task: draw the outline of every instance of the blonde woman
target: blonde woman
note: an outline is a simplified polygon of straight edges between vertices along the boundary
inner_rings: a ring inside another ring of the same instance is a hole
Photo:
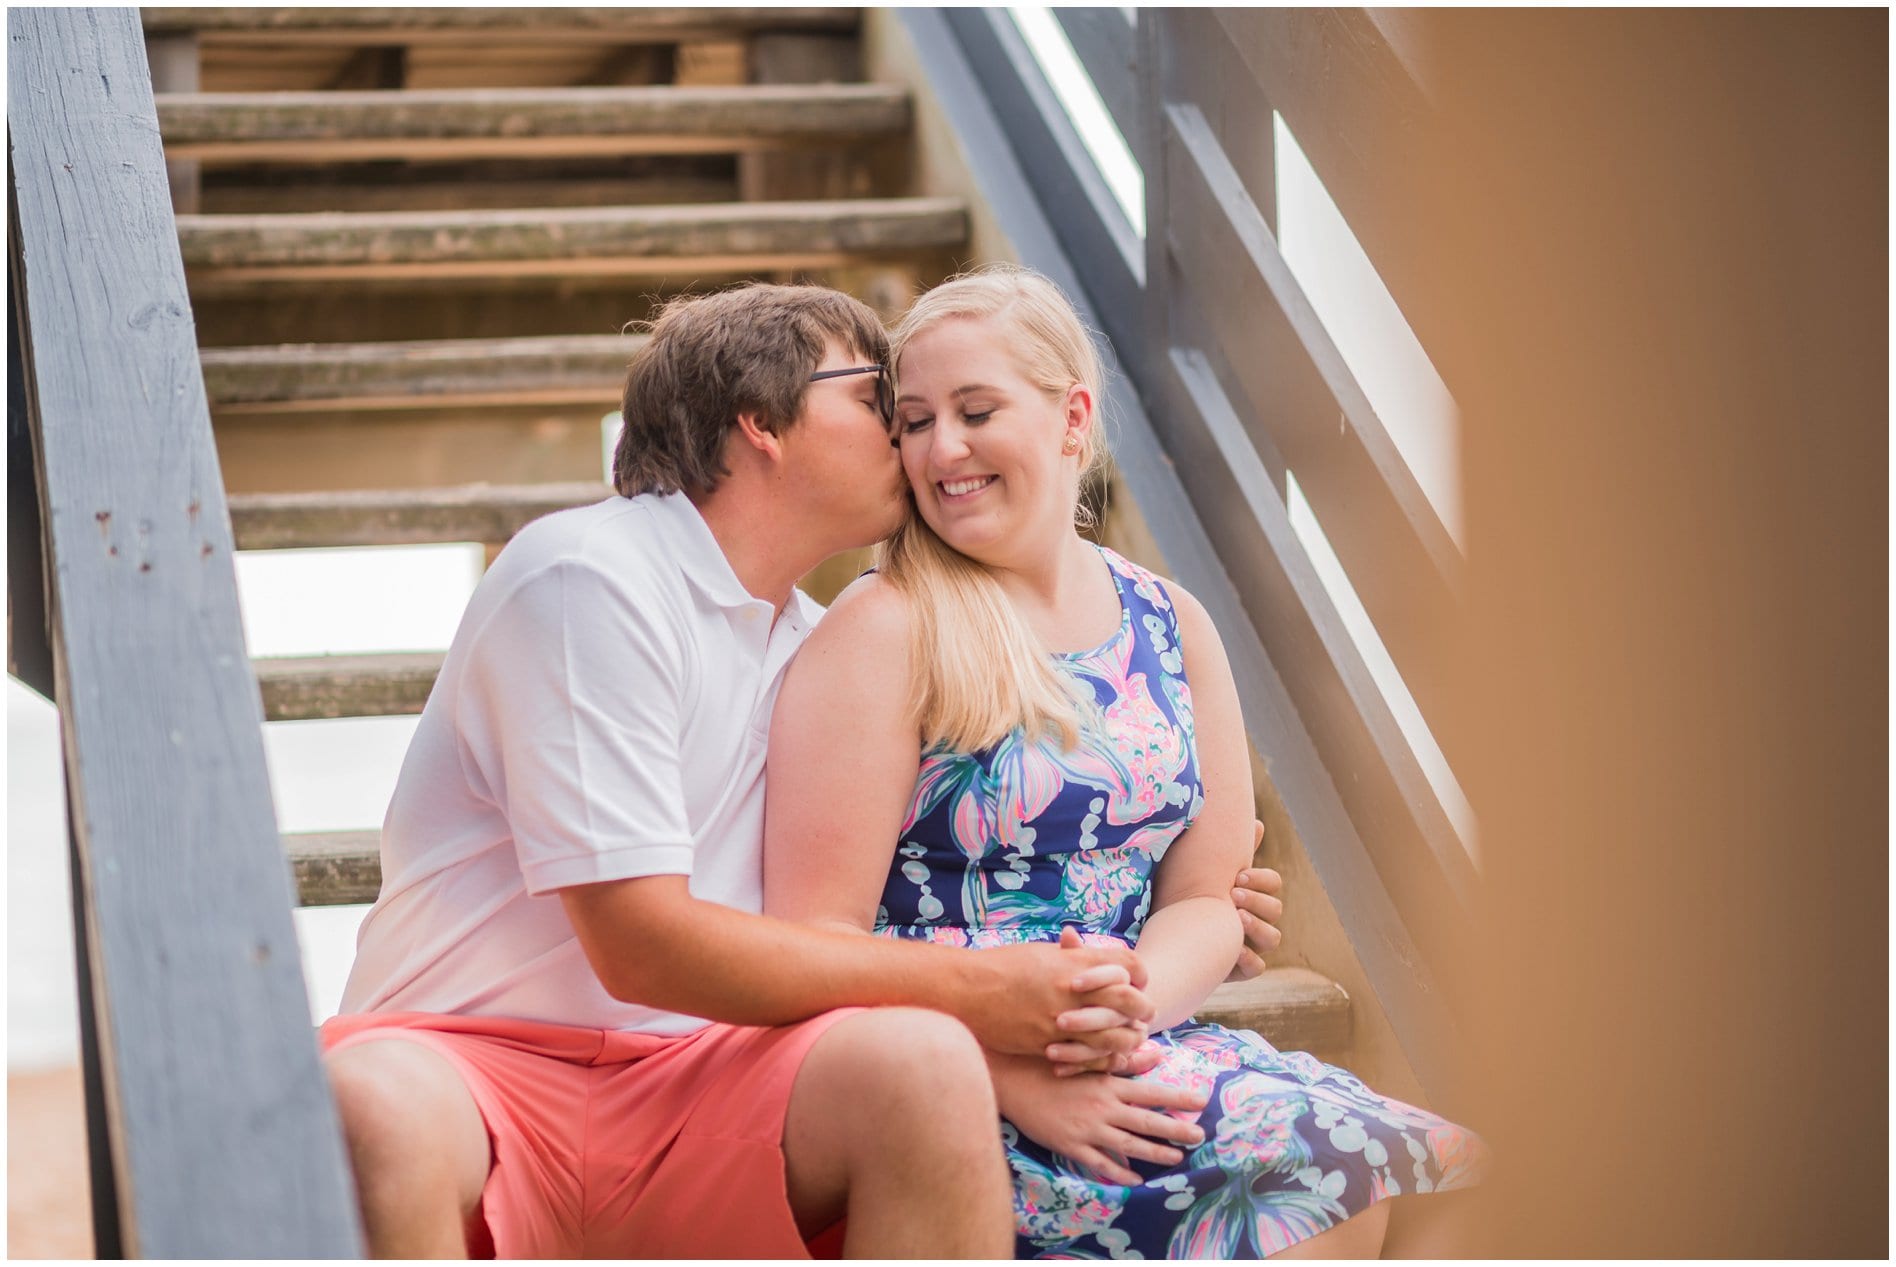
[[[1286,1252],[1374,1256],[1382,1247],[1390,1197],[1472,1184],[1484,1153],[1473,1134],[1431,1113],[1376,1094],[1350,1073],[1257,1037],[1189,1020],[1238,955],[1242,935],[1229,884],[1252,850],[1253,796],[1245,734],[1225,652],[1203,608],[1191,595],[1079,535],[1081,479],[1105,457],[1098,421],[1101,373],[1093,343],[1057,287],[1028,271],[1001,267],[954,279],[923,296],[895,330],[896,442],[912,495],[907,519],[882,548],[878,568],[841,596],[796,660],[775,708],[770,741],[765,888],[770,912],[839,927],[968,947],[1073,938],[1135,945],[1148,973],[1154,1067],[1136,1077],[1076,1070],[1087,1048],[1056,1044],[1046,1058],[989,1057],[1014,1184],[1019,1256],[1254,1257]],[[1107,1014],[1073,1017],[1079,1027],[1123,1022]],[[915,1095],[928,1095],[929,1070],[916,1069]]]

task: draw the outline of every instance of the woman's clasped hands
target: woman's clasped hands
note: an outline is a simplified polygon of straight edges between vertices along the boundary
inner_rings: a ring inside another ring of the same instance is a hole
[[[1205,1095],[1195,1090],[1139,1080],[1158,1063],[1158,1047],[1145,1040],[1153,1007],[1132,984],[1132,971],[1118,963],[1101,963],[1081,970],[1071,982],[1076,999],[1091,1000],[1110,990],[1114,1006],[1091,1002],[1060,1014],[1056,1023],[1068,1037],[1047,1047],[1044,1058],[991,1055],[990,1066],[1001,1114],[1034,1141],[1081,1164],[1108,1182],[1134,1185],[1142,1179],[1128,1164],[1133,1158],[1171,1166],[1182,1160],[1181,1147],[1196,1147],[1204,1138],[1195,1116],[1206,1106]],[[1070,926],[1063,930],[1060,946],[1073,949],[1083,943]],[[1139,1045],[1127,1051],[1127,1041],[1136,1036]]]

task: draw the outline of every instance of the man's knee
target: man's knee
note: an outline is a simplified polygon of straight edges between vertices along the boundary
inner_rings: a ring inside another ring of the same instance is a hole
[[[418,1043],[392,1039],[355,1045],[325,1056],[325,1066],[360,1184],[453,1185],[459,1203],[471,1208],[484,1182],[491,1158],[485,1125],[471,1094],[451,1060]]]
[[[984,1054],[977,1040],[961,1022],[945,1014],[922,1009],[893,1007],[868,1010],[840,1023],[830,1032],[835,1044],[827,1055],[863,1113],[885,1120],[908,1112],[925,1113],[938,1123],[952,1114],[966,1114],[991,1130],[996,1111]]]

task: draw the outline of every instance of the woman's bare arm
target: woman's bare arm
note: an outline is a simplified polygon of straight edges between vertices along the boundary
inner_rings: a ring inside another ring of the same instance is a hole
[[[920,737],[906,719],[908,692],[908,623],[900,595],[883,579],[871,574],[850,585],[821,620],[792,663],[772,714],[767,771],[765,850],[765,912],[779,917],[867,932],[871,927],[920,762]]]

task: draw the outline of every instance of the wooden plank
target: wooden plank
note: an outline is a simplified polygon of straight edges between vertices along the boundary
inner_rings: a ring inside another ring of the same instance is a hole
[[[711,38],[743,30],[808,30],[855,31],[860,13],[850,8],[793,7],[773,8],[666,8],[464,7],[392,8],[149,7],[140,10],[146,31],[195,31],[223,42],[379,43],[460,42],[564,42],[580,39],[661,43]]]
[[[1348,1049],[1352,1032],[1351,1002],[1345,989],[1321,974],[1305,968],[1271,968],[1249,981],[1221,984],[1194,1014],[1195,1020],[1256,1032],[1280,1050],[1312,1052],[1321,1058],[1335,1059]]]
[[[300,905],[305,907],[372,903],[378,898],[381,881],[380,831],[284,834],[282,838],[283,849],[291,864]]]
[[[739,195],[747,201],[840,199],[866,197],[875,190],[871,146],[814,155],[755,152],[741,156],[738,162]],[[855,36],[773,33],[754,36],[747,49],[747,75],[758,85],[834,85],[862,79],[861,51]]]
[[[215,419],[217,448],[227,490],[232,493],[314,493],[346,488],[391,490],[452,487],[491,481],[497,472],[517,483],[574,483],[602,479],[602,419],[608,409],[597,405],[527,405],[464,407],[294,414],[229,414]]]
[[[1144,169],[1149,160],[1150,148],[1140,108],[1137,28],[1133,10],[1117,8],[1078,8],[1056,7],[1051,10],[1136,162]]]
[[[1249,444],[1243,425],[1201,353],[1173,348],[1168,436],[1184,471],[1182,481],[1204,514],[1207,530],[1273,660],[1285,666],[1291,695],[1327,768],[1351,772],[1346,801],[1378,864],[1437,963],[1457,952],[1476,881],[1472,863],[1292,527],[1287,508]]]
[[[1198,107],[1273,233],[1278,231],[1277,207],[1276,130],[1272,122],[1272,106],[1220,23],[1215,9],[1182,6],[1153,12],[1147,25],[1159,44],[1161,65],[1153,86],[1165,103],[1187,102]],[[1157,110],[1148,126],[1163,131]],[[1151,180],[1155,166],[1144,167]]]
[[[1234,50],[1285,123],[1452,394],[1467,375],[1483,372],[1481,365],[1460,363],[1447,314],[1452,307],[1433,297],[1452,293],[1458,280],[1407,208],[1441,177],[1417,165],[1418,142],[1434,115],[1428,97],[1384,32],[1387,23],[1366,10],[1223,8],[1212,11]]]
[[[958,199],[910,198],[827,202],[440,212],[178,217],[179,239],[193,282],[446,276],[483,277],[638,275],[840,266],[856,259],[953,247],[967,239],[967,212]]]
[[[205,349],[199,354],[213,410],[250,413],[332,410],[340,405],[376,409],[565,402],[613,407],[619,398],[628,364],[647,340],[645,335],[595,335],[487,340],[467,339],[360,344],[309,344]]]
[[[1106,325],[1105,332],[1123,348],[1139,348],[1136,328],[1128,322],[1139,314],[1145,273],[1144,248],[1011,18],[995,9],[952,9],[943,13],[965,56],[983,68],[981,84],[999,118],[1007,141],[1035,176],[1029,187],[1043,207],[1059,209],[1050,220],[1062,247],[1088,281]]]
[[[504,543],[529,521],[555,511],[595,503],[613,494],[602,481],[572,484],[504,486],[478,485],[442,489],[356,490],[317,493],[232,495],[229,505],[238,548],[244,550],[463,542]]]
[[[901,132],[909,125],[906,92],[897,85],[809,83],[770,86],[432,90],[299,93],[167,93],[157,99],[160,125],[168,157],[211,160],[324,162],[370,158],[521,157],[614,154],[731,153],[790,143],[849,140]]]
[[[320,211],[352,213],[366,212],[703,203],[735,200],[736,190],[732,175],[690,174],[590,178],[570,177],[447,180],[434,178],[404,182],[351,180],[350,176],[361,168],[327,166],[315,169],[277,166],[269,169],[213,167],[207,176],[201,209],[208,214],[290,214]],[[292,173],[322,175],[330,178],[298,181],[277,178]],[[408,169],[411,176],[420,174],[439,164]],[[262,170],[270,172],[267,180],[250,180]]]
[[[1460,1084],[1458,1027],[1428,963],[1422,957],[1342,800],[1337,780],[1321,761],[1286,687],[1219,558],[1140,397],[1121,374],[1108,373],[1106,412],[1115,422],[1116,465],[1164,555],[1169,571],[1204,604],[1225,640],[1249,734],[1269,761],[1269,774],[1410,1066],[1436,1102],[1451,1102]],[[1042,271],[1071,296],[1082,318],[1099,329],[1109,318],[1084,278],[1065,255],[1050,215],[1034,192],[1039,169],[1025,166],[1012,147],[1006,126],[984,91],[989,65],[977,72],[941,10],[903,10],[899,17],[914,46],[929,94],[964,145],[985,157],[971,170],[986,206],[1023,263]],[[1115,369],[1127,365],[1139,347],[1108,348]]]
[[[444,657],[439,652],[259,659],[253,662],[266,721],[283,721],[418,714],[422,710]]]
[[[1450,693],[1465,564],[1454,542],[1277,248],[1276,242],[1195,106],[1169,106],[1166,113],[1168,195],[1173,209],[1165,243],[1178,262],[1183,298],[1206,319],[1244,391],[1247,430],[1264,435],[1292,470],[1424,717],[1441,708]]]
[[[10,9],[9,110],[16,285],[54,583],[56,672],[87,954],[122,1244],[125,1255],[164,1258],[354,1257],[362,1253],[354,1190],[312,1032],[241,627],[228,529],[137,17],[131,9]]]

